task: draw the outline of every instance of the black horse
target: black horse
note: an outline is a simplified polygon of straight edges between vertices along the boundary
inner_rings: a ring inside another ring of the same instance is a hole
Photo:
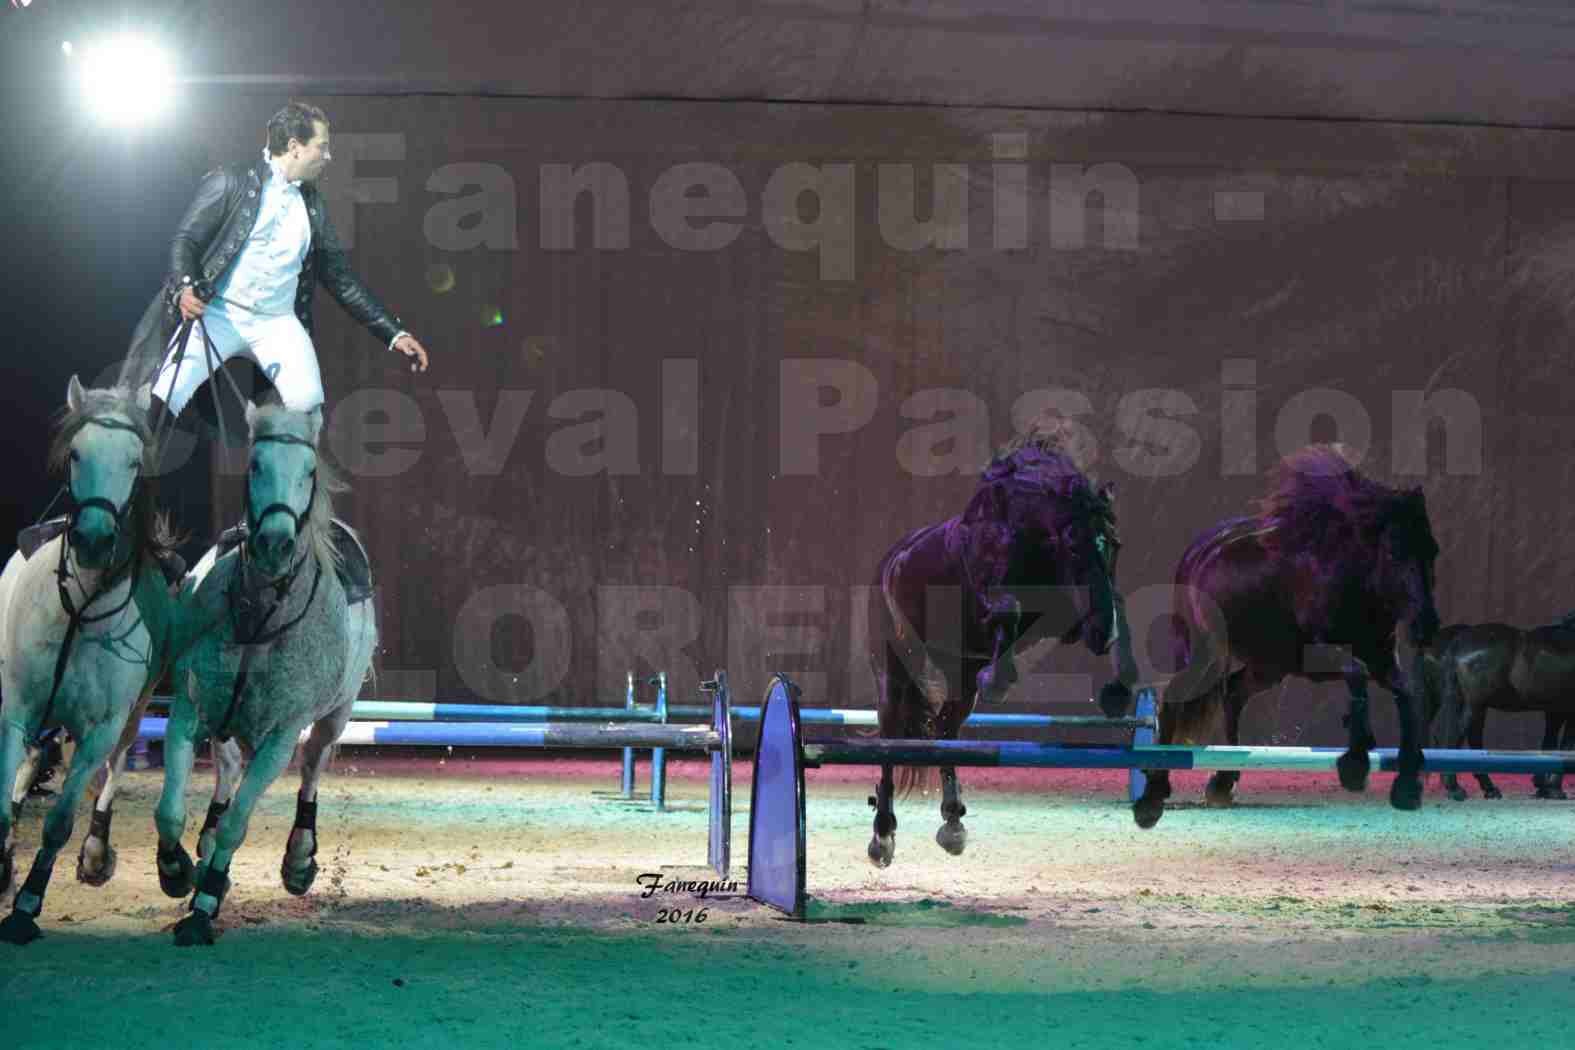
[[[1430,647],[1418,655],[1424,724],[1435,731],[1431,739],[1441,747],[1458,748],[1468,737],[1471,748],[1482,749],[1487,710],[1544,712],[1545,725],[1541,749],[1575,749],[1575,616],[1574,612],[1557,622],[1525,630],[1500,623],[1453,625],[1441,631]],[[1539,799],[1565,799],[1561,774],[1535,774],[1532,781]],[[1454,774],[1443,774],[1442,779],[1447,794],[1458,802],[1468,797]],[[1473,774],[1487,799],[1502,798],[1502,794],[1486,773]]]
[[[964,513],[908,534],[880,560],[870,612],[870,660],[876,678],[879,730],[884,739],[954,739],[980,696],[998,702],[1017,678],[1013,652],[1035,640],[1054,635],[1064,644],[1081,640],[1097,655],[1116,645],[1118,677],[1103,688],[1099,704],[1113,718],[1126,710],[1137,675],[1114,578],[1117,538],[1110,485],[1098,489],[1065,452],[1059,429],[1041,429],[1012,441],[992,460]],[[868,855],[877,866],[888,866],[894,853],[893,766],[884,765],[872,805],[877,810]],[[955,768],[944,767],[939,844],[955,856],[965,848],[964,813]],[[899,784],[906,792],[923,780],[930,771],[903,767]]]
[[[1434,562],[1438,553],[1421,490],[1395,491],[1360,474],[1339,446],[1312,445],[1284,459],[1258,515],[1225,520],[1201,535],[1185,551],[1176,571],[1171,622],[1174,659],[1181,672],[1165,686],[1157,742],[1200,744],[1223,703],[1227,741],[1238,745],[1240,715],[1249,698],[1293,675],[1316,681],[1344,679],[1350,694],[1348,749],[1337,762],[1342,785],[1350,791],[1364,790],[1369,769],[1368,750],[1376,744],[1369,724],[1367,682],[1370,675],[1394,694],[1401,725],[1399,771],[1390,793],[1393,806],[1408,810],[1420,807],[1422,759],[1418,721],[1409,684],[1395,657],[1396,625],[1405,621],[1412,644],[1425,647],[1439,628],[1433,598]],[[1170,790],[1168,771],[1147,771],[1146,791],[1134,804],[1134,817],[1141,828],[1159,821]],[[1239,771],[1219,771],[1210,779],[1206,797],[1211,804],[1229,804]]]

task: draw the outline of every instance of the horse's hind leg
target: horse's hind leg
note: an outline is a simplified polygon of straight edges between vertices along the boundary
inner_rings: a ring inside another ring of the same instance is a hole
[[[1484,748],[1485,730],[1485,722],[1487,711],[1487,703],[1479,703],[1473,708],[1469,725],[1469,742],[1472,749],[1480,750]],[[1502,794],[1488,774],[1480,772],[1474,774],[1485,799],[1502,799]]]
[[[945,823],[937,830],[936,841],[947,852],[955,856],[963,854],[966,844],[966,829],[960,819],[968,812],[961,799],[960,788],[955,767],[941,767],[942,793],[941,812]]]
[[[1152,828],[1162,817],[1166,801],[1172,793],[1168,769],[1144,770],[1145,784],[1144,792],[1133,804],[1134,819],[1138,826],[1145,829]],[[1175,743],[1179,715],[1178,706],[1161,702],[1159,709],[1156,743],[1162,745]]]
[[[1226,743],[1232,746],[1239,746],[1240,738],[1239,728],[1241,715],[1246,703],[1255,690],[1248,687],[1247,678],[1247,668],[1242,668],[1231,674],[1225,684],[1224,709],[1224,724]],[[1240,772],[1233,770],[1218,770],[1210,777],[1205,790],[1205,801],[1209,806],[1222,807],[1231,805],[1235,788],[1240,778]]]
[[[1166,745],[1178,742],[1184,724],[1201,723],[1207,712],[1197,707],[1213,703],[1213,691],[1222,687],[1216,662],[1200,651],[1198,656],[1181,671],[1166,687],[1159,706],[1156,744]],[[1145,790],[1133,804],[1134,820],[1140,828],[1152,828],[1162,817],[1166,801],[1172,793],[1168,769],[1145,770]]]
[[[89,781],[107,757],[119,733],[120,726],[100,726],[78,742],[65,782],[44,821],[42,842],[26,880],[14,899],[12,912],[0,925],[0,941],[20,945],[28,943],[41,935],[36,920],[40,913],[56,859],[72,834],[76,808]]]
[[[1549,712],[1545,716],[1545,730],[1541,750],[1569,750],[1575,746],[1575,717],[1560,713]],[[1562,800],[1568,798],[1562,787],[1563,773],[1534,774],[1535,797],[1542,799],[1553,799]],[[1562,727],[1562,748],[1560,744],[1560,731]]]
[[[197,857],[199,863],[212,856],[219,822],[230,805],[243,770],[244,760],[238,743],[233,739],[222,742],[213,739],[211,746],[215,777],[215,787],[198,838]]]
[[[880,868],[889,866],[894,855],[894,835],[897,825],[893,804],[893,774],[891,765],[883,765],[876,795],[869,797],[869,804],[877,810],[873,824],[873,834],[867,850],[870,861]]]
[[[11,811],[16,813],[29,796],[31,788],[45,757],[45,747],[26,747],[24,738],[23,754],[16,770],[12,775],[13,790],[11,796]]]
[[[298,732],[280,728],[269,735],[256,750],[231,804],[218,824],[213,855],[198,871],[197,886],[190,903],[190,914],[175,926],[175,942],[177,946],[212,944],[214,940],[212,921],[218,914],[230,885],[228,874],[233,856],[244,841],[253,809],[262,794],[287,766],[295,748]]]
[[[309,890],[319,869],[315,859],[318,843],[315,822],[319,781],[332,752],[332,746],[342,734],[349,720],[353,705],[348,702],[315,723],[304,747],[301,766],[301,784],[298,792],[295,818],[281,865],[281,878],[284,888],[293,895],[300,896]]]

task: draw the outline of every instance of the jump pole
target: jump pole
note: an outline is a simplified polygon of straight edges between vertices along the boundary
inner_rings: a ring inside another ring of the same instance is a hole
[[[903,740],[832,740],[803,743],[796,685],[779,673],[768,687],[755,755],[749,837],[748,897],[802,920],[806,899],[806,813],[803,772],[806,767],[832,764],[929,766],[1142,769],[1247,769],[1333,772],[1344,747],[1190,747],[1170,745],[1119,747],[1011,742]],[[1500,752],[1465,750],[1424,750],[1423,771],[1462,773],[1575,773],[1575,752]],[[1371,749],[1374,769],[1392,772],[1397,769],[1397,748]],[[1151,688],[1139,690],[1139,703],[1146,692],[1152,702]]]
[[[700,683],[702,690],[712,694],[711,726],[629,723],[581,724],[569,723],[437,722],[351,721],[337,743],[356,745],[501,747],[531,749],[585,749],[642,748],[710,752],[711,766],[708,789],[708,864],[725,880],[731,864],[732,752],[730,697],[725,671],[719,669],[714,680]],[[138,740],[162,740],[166,735],[168,719],[146,715],[141,723]],[[310,729],[300,735],[304,742]]]

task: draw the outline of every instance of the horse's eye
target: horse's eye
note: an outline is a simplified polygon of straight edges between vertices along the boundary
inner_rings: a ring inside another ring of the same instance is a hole
[[[254,460],[249,464],[249,472],[251,476],[255,477],[260,474],[260,464]]]
[[[80,453],[74,448],[69,451],[69,461],[72,463],[79,463],[81,459]]]

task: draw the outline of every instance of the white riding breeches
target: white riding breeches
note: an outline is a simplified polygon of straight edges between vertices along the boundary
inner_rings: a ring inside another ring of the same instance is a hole
[[[220,364],[239,354],[254,360],[269,379],[286,408],[299,412],[321,407],[324,397],[317,357],[309,335],[294,314],[256,315],[237,309],[234,316],[218,304],[209,304],[193,328],[177,371],[176,358],[179,331],[172,340],[160,371],[152,383],[152,392],[164,402],[171,414],[179,416],[198,387],[210,377],[210,360],[201,329],[205,329],[218,355]]]

